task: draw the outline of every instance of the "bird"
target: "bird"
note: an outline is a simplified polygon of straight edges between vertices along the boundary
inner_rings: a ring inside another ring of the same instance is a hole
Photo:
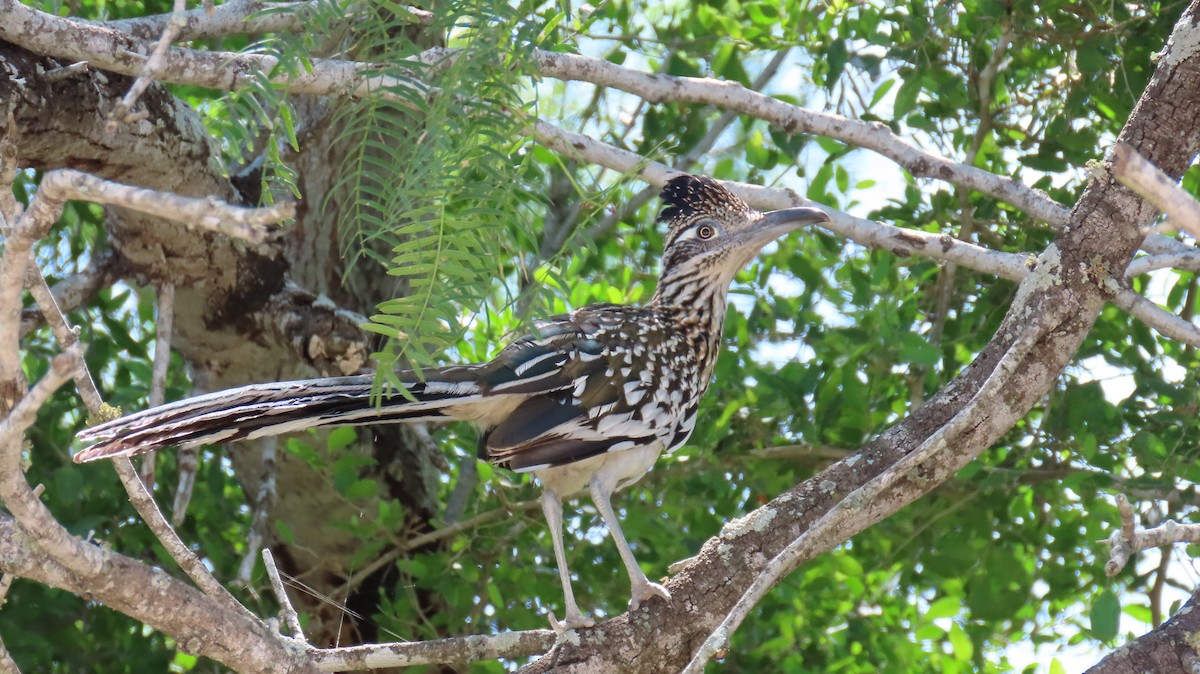
[[[328,426],[466,420],[480,427],[479,458],[519,473],[532,473],[542,487],[541,505],[550,531],[564,598],[564,620],[548,615],[556,632],[595,625],[576,604],[563,544],[563,501],[586,491],[613,539],[630,579],[630,611],[656,597],[671,600],[667,588],[649,580],[635,559],[611,502],[613,494],[639,480],[661,456],[682,447],[694,429],[700,400],[708,388],[720,350],[729,288],[736,274],[769,243],[797,229],[831,220],[819,207],[797,207],[758,212],[715,179],[683,173],[664,183],[659,221],[667,225],[656,292],[645,306],[598,303],[535,322],[530,333],[511,342],[488,362],[397,372],[406,390],[372,397],[374,374],[247,385],[158,406],[85,429],[77,437],[89,445],[74,455],[75,462],[132,456],[164,447],[232,442]]]

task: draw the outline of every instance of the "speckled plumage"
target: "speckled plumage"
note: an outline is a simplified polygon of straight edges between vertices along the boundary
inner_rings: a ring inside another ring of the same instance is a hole
[[[376,406],[370,401],[371,375],[254,385],[176,402],[93,427],[78,434],[91,445],[74,456],[76,461],[131,455],[166,446],[248,439],[324,426],[459,419],[476,422],[481,428],[480,457],[516,471],[533,473],[544,486],[543,508],[551,527],[566,601],[566,619],[556,629],[590,625],[574,602],[561,539],[561,500],[587,488],[610,529],[632,580],[631,607],[652,596],[669,597],[665,587],[648,581],[633,559],[610,503],[611,494],[642,477],[662,452],[679,448],[693,431],[699,401],[709,385],[719,350],[728,287],[735,273],[768,242],[798,227],[828,219],[817,209],[790,209],[763,215],[710,178],[682,175],[666,183],[660,220],[667,224],[662,269],[656,293],[646,306],[594,305],[538,322],[533,334],[512,342],[488,363],[425,369],[422,381],[406,372],[399,373],[413,399],[395,395]]]

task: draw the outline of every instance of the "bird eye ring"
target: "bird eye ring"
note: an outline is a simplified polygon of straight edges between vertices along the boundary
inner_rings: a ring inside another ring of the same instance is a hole
[[[705,224],[698,227],[695,234],[701,239],[705,240],[713,238],[716,234],[716,230],[712,225]]]

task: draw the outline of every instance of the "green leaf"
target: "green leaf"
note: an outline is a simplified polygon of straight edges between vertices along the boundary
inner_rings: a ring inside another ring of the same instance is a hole
[[[1091,631],[1102,641],[1109,642],[1116,638],[1119,628],[1119,622],[1121,610],[1120,603],[1116,595],[1112,591],[1106,590],[1097,595],[1093,602],[1089,616]]]
[[[924,614],[924,619],[930,621],[941,618],[950,618],[958,615],[963,607],[962,599],[958,597],[948,596],[939,599],[931,604]]]
[[[963,630],[959,624],[954,623],[947,635],[955,656],[959,661],[968,662],[972,660],[974,653],[974,646],[970,638]]]
[[[339,427],[330,431],[327,437],[326,442],[328,449],[335,451],[343,449],[354,443],[357,439],[357,432],[355,428],[351,427]]]

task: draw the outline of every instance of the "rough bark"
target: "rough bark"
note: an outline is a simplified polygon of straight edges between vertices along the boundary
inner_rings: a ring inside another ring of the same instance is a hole
[[[183,651],[202,654],[243,672],[267,674],[278,672],[312,673],[316,670],[301,649],[293,648],[248,613],[232,611],[190,586],[169,576],[162,570],[98,547],[92,552],[102,559],[102,572],[89,574],[64,568],[47,557],[37,544],[37,537],[29,535],[9,515],[0,515],[0,565],[4,571],[74,593],[85,599],[98,601],[175,637]]]
[[[371,346],[359,326],[367,313],[393,289],[382,286],[389,277],[363,265],[355,272],[367,280],[343,284],[346,272],[340,261],[340,200],[318,207],[335,179],[340,160],[321,123],[327,114],[316,100],[303,121],[318,130],[306,138],[305,150],[296,159],[312,202],[302,201],[296,223],[262,247],[251,247],[214,234],[118,209],[105,213],[112,259],[105,266],[114,274],[138,284],[173,284],[177,290],[173,346],[190,366],[197,391],[219,390],[249,383],[358,372],[367,364]],[[132,78],[93,69],[59,79],[50,74],[71,62],[29,52],[0,40],[0,101],[13,112],[19,165],[38,169],[75,168],[128,184],[195,196],[212,196],[237,202],[242,196],[225,173],[216,143],[192,110],[160,86],[151,86],[140,100],[149,118],[106,131],[107,115],[128,89]],[[321,594],[330,595],[353,571],[346,560],[357,551],[358,541],[332,522],[345,522],[359,513],[377,511],[371,503],[348,503],[335,492],[328,477],[314,472],[309,465],[283,453],[278,469],[279,491],[274,513],[297,534],[294,547],[268,540],[289,572],[303,577]],[[376,476],[410,511],[413,529],[423,531],[436,510],[435,476],[441,457],[425,437],[408,429],[389,429],[367,437],[366,453],[377,452]],[[262,464],[257,446],[244,442],[230,456],[247,493],[255,497]],[[332,625],[345,624],[339,608],[311,599],[303,608]],[[313,630],[315,643],[334,643],[337,627]],[[355,588],[375,601],[374,585]],[[9,133],[4,116],[0,116],[0,134]],[[356,606],[369,616],[373,605]]]

